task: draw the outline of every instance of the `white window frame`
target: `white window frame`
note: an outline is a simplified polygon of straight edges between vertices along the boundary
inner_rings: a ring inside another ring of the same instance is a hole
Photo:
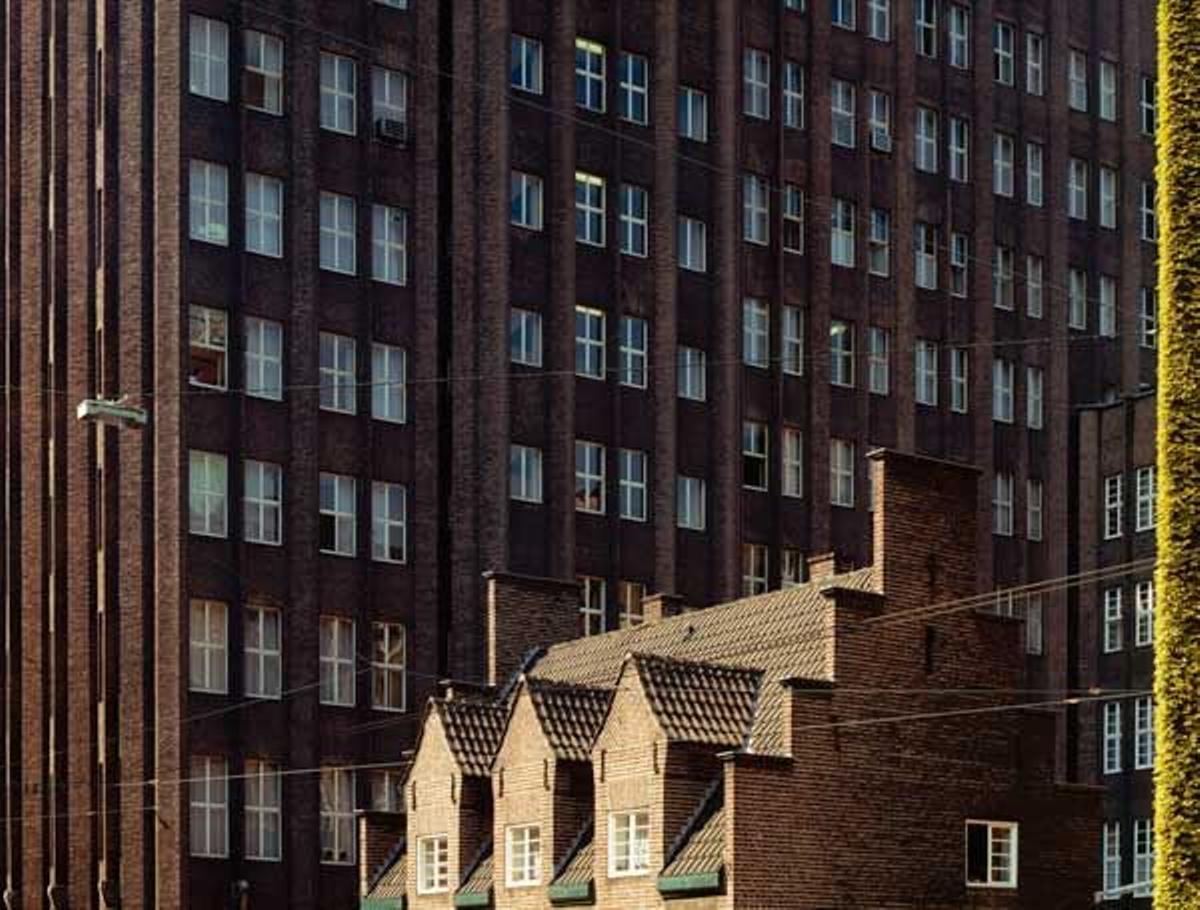
[[[691,86],[680,85],[678,100],[678,129],[680,137],[702,143],[708,143],[708,96],[706,92]]]
[[[244,461],[243,536],[247,543],[277,546],[282,545],[283,523],[283,469],[278,464],[250,459]]]
[[[245,391],[248,396],[277,401],[283,398],[283,325],[275,321],[248,316],[245,320],[246,343],[245,350]]]
[[[1098,220],[1101,227],[1116,230],[1118,219],[1118,173],[1116,169],[1102,164],[1099,169],[1099,209]]]
[[[244,784],[244,847],[246,860],[278,862],[282,859],[282,779],[277,765],[266,761],[249,758],[245,762]]]
[[[842,79],[833,78],[830,82],[831,141],[834,146],[852,149],[856,147],[856,88],[853,83]]]
[[[283,252],[283,181],[263,174],[247,172],[245,176],[245,218],[244,245],[247,252],[281,259]]]
[[[968,874],[964,876],[968,888],[1012,889],[1018,888],[1019,854],[1019,825],[1013,822],[1000,822],[968,819],[964,830],[965,838],[969,844],[969,831],[972,826],[986,825],[988,849],[986,861],[987,871],[987,881],[971,881]],[[1008,871],[1008,876],[1004,878],[995,878],[998,832],[1003,832],[1009,836],[1009,845],[1011,860],[1011,866]],[[964,872],[969,857],[964,856]]]
[[[870,217],[868,241],[868,273],[880,277],[888,277],[890,273],[890,246],[891,230],[890,211],[872,206],[870,210]]]
[[[518,307],[512,307],[510,319],[510,355],[512,363],[532,367],[541,367],[543,362],[543,342],[542,313]]]
[[[948,59],[950,67],[969,71],[971,64],[971,11],[968,7],[956,3],[947,5]]]
[[[194,598],[189,601],[189,632],[188,689],[192,692],[223,695],[228,693],[228,654],[229,650],[228,609],[225,603],[213,599]]]
[[[1143,75],[1140,79],[1140,94],[1139,98],[1140,126],[1143,135],[1152,136],[1156,133],[1157,119],[1157,87],[1155,78]]]
[[[759,595],[767,592],[769,584],[769,552],[766,544],[744,543],[742,547],[743,569],[743,587],[742,594],[747,597]]]
[[[1068,217],[1077,220],[1087,220],[1089,216],[1088,186],[1089,176],[1089,166],[1086,160],[1072,156],[1069,160],[1068,173]]]
[[[340,707],[353,707],[356,701],[355,642],[355,621],[349,618],[324,614],[319,617],[319,700],[321,705]]]
[[[418,894],[423,895],[445,893],[449,891],[449,837],[443,834],[420,837],[417,840],[416,861],[417,866],[416,879],[416,889]]]
[[[223,310],[192,304],[188,309],[189,339],[189,348],[192,359],[192,366],[188,380],[190,385],[217,390],[225,390],[228,385],[228,361],[229,345],[228,314]],[[205,382],[200,372],[206,363],[212,363],[215,375],[212,382]]]
[[[854,324],[845,320],[833,319],[830,322],[830,385],[853,388],[855,384],[855,337]]]
[[[1030,253],[1026,257],[1025,277],[1026,299],[1026,315],[1031,318],[1042,319],[1044,312],[1044,260],[1042,256]]]
[[[922,339],[917,339],[915,351],[915,400],[917,404],[934,407],[938,406],[938,348],[937,343]]]
[[[1012,474],[1004,471],[997,471],[994,476],[993,495],[993,534],[997,536],[1010,537],[1014,535],[1014,479]]]
[[[581,587],[580,614],[582,625],[582,633],[585,637],[597,634],[601,634],[607,630],[607,583],[605,579],[593,576],[580,576],[579,580]]]
[[[357,518],[357,482],[354,477],[327,472],[320,472],[319,519],[332,519],[334,534],[331,548],[320,547],[320,552],[325,554],[352,557],[356,555]],[[326,492],[333,494],[326,498]]]
[[[1043,96],[1045,89],[1044,68],[1044,60],[1045,38],[1040,32],[1026,31],[1026,70],[1025,87],[1027,93],[1036,96]]]
[[[1068,328],[1082,330],[1087,329],[1087,274],[1083,269],[1072,268],[1068,269]]]
[[[743,240],[749,243],[762,246],[768,245],[770,240],[770,187],[766,179],[754,174],[746,173],[743,177]]]
[[[228,460],[224,454],[192,449],[189,453],[189,532],[194,535],[221,538],[228,537]]]
[[[1155,592],[1153,579],[1146,579],[1135,582],[1135,647],[1151,646],[1154,642],[1155,610]]]
[[[993,152],[993,193],[997,195],[1010,198],[1014,196],[1014,172],[1015,144],[1012,135],[996,131],[994,135]]]
[[[1141,237],[1144,242],[1157,243],[1158,239],[1158,229],[1155,196],[1156,198],[1156,185],[1151,181],[1141,181],[1140,210]]]
[[[846,508],[855,508],[855,444],[847,439],[830,438],[830,491],[831,505]]]
[[[223,757],[193,755],[190,760],[188,785],[189,797],[189,852],[192,857],[224,858],[229,856],[229,762]]]
[[[1116,820],[1104,821],[1102,832],[1102,887],[1104,892],[1110,893],[1118,891],[1121,887],[1122,871],[1121,838],[1121,823]]]
[[[1136,698],[1134,702],[1134,770],[1148,770],[1154,767],[1156,754],[1154,722],[1154,708],[1153,695],[1144,695]]]
[[[781,369],[784,374],[799,376],[804,374],[804,311],[798,307],[784,306],[782,310],[781,327],[780,357]]]
[[[544,51],[542,42],[534,38],[517,33],[512,33],[510,41],[510,85],[513,89],[537,95],[544,94]]]
[[[678,528],[687,530],[704,531],[706,527],[706,483],[704,479],[682,475],[677,475],[677,518],[676,523]]]
[[[966,298],[969,290],[969,251],[970,239],[967,234],[955,231],[951,231],[950,236],[949,258],[950,272],[950,296],[958,298]]]
[[[513,226],[534,231],[542,231],[544,226],[544,187],[542,178],[535,174],[515,170],[511,171],[510,201],[510,222]]]
[[[189,237],[194,240],[221,246],[229,246],[228,170],[224,165],[199,159],[189,159]]]
[[[1040,366],[1026,365],[1026,424],[1031,429],[1042,429],[1044,425],[1044,415],[1045,403],[1044,386],[1045,372]]]
[[[648,875],[650,871],[650,840],[651,818],[648,808],[613,812],[608,816],[608,878],[615,878]]]
[[[868,11],[867,16],[868,26],[867,31],[868,37],[876,41],[887,42],[891,40],[891,0],[868,0]]]
[[[244,665],[244,693],[247,697],[265,699],[280,699],[282,692],[282,614],[280,610],[252,603],[246,606],[244,613],[244,638],[243,643]]]
[[[596,113],[604,113],[606,109],[606,47],[600,43],[577,37],[575,41],[575,85],[576,107]]]
[[[1149,897],[1152,893],[1153,884],[1152,880],[1155,854],[1154,845],[1154,819],[1152,818],[1135,819],[1133,823],[1133,884],[1138,885],[1133,892],[1135,897]]]
[[[1155,288],[1142,286],[1139,291],[1138,332],[1139,347],[1152,350],[1157,347],[1157,297]]]
[[[885,328],[871,325],[868,329],[868,389],[870,393],[885,396],[890,393],[890,332]]]
[[[328,52],[322,51],[320,55],[320,128],[328,131],[351,136],[357,134],[357,62],[352,58]]]
[[[371,409],[372,419],[401,424],[406,423],[407,411],[407,352],[403,347],[373,341],[372,346]]]
[[[1013,86],[1015,82],[1015,28],[1010,22],[996,21],[993,25],[993,76],[996,83],[1005,86]]]
[[[1068,105],[1071,110],[1087,113],[1089,104],[1088,89],[1088,63],[1086,53],[1075,49],[1068,49]]]
[[[969,384],[970,358],[969,349],[962,347],[952,347],[951,351],[950,364],[950,389],[951,393],[950,410],[955,413],[967,413],[969,409]]]
[[[1025,607],[1025,649],[1027,654],[1036,656],[1044,653],[1044,611],[1042,593],[1028,595]]]
[[[745,365],[766,370],[770,364],[770,314],[767,302],[758,298],[746,297],[743,300],[743,361]]]
[[[781,433],[781,492],[784,497],[802,498],[804,489],[803,476],[803,431],[797,427],[784,426]]]
[[[404,484],[379,481],[373,481],[371,485],[372,503],[372,561],[403,564],[407,561],[407,507],[408,491]]]
[[[576,242],[595,247],[604,247],[606,240],[606,205],[607,187],[603,177],[582,171],[575,171],[575,200]]]
[[[505,833],[505,884],[507,888],[518,888],[535,886],[541,884],[541,834],[539,825],[517,825],[507,827]]]
[[[970,174],[970,122],[964,118],[951,115],[949,119],[948,142],[948,175],[950,180],[963,183],[969,182]]]
[[[1104,477],[1104,500],[1103,504],[1104,512],[1103,531],[1105,540],[1119,539],[1123,534],[1124,504],[1124,474],[1118,473]]]
[[[355,811],[355,771],[342,768],[325,768],[320,769],[320,802],[321,864],[338,865],[352,865],[356,862]],[[325,832],[332,834],[332,840],[326,841]]]
[[[1120,586],[1105,588],[1103,595],[1103,652],[1107,654],[1120,652],[1124,646],[1124,635],[1123,592]]]
[[[408,212],[402,208],[380,204],[372,204],[372,279],[379,282],[400,286],[406,285],[408,281]]]
[[[189,90],[192,95],[226,103],[229,99],[229,27],[224,21],[192,13],[189,17]]]
[[[1112,122],[1117,121],[1118,101],[1117,103],[1118,83],[1117,68],[1116,64],[1109,60],[1102,59],[1099,61],[1098,78],[1099,97],[1098,104],[1098,115],[1100,119]]]
[[[872,88],[868,93],[869,103],[868,130],[871,148],[876,151],[888,153],[892,150],[891,123],[891,96],[887,92]]]
[[[743,54],[743,114],[748,117],[765,120],[770,120],[771,63],[770,54],[761,50],[747,47]]]
[[[619,517],[624,520],[643,522],[647,521],[648,509],[649,460],[645,451],[621,448],[618,453],[618,483]]]
[[[606,450],[603,444],[587,440],[575,439],[575,511],[588,514],[603,515],[606,511]]]
[[[1044,204],[1044,146],[1041,142],[1027,141],[1025,161],[1026,167],[1026,201],[1029,206],[1040,207]]]
[[[742,485],[744,489],[762,492],[768,491],[769,487],[770,462],[769,457],[769,428],[766,423],[750,420],[743,420],[742,453],[743,472]],[[748,479],[751,471],[761,476],[761,482],[752,482]]]
[[[1099,294],[1097,304],[1097,310],[1098,334],[1103,337],[1115,338],[1117,334],[1117,303],[1118,299],[1116,279],[1108,275],[1100,275],[1099,280]]]
[[[1136,507],[1135,512],[1135,532],[1139,533],[1154,530],[1156,526],[1156,465],[1145,465],[1137,468],[1135,474]]]
[[[707,272],[707,224],[701,220],[684,215],[678,215],[678,262],[681,269],[701,273]]]
[[[320,410],[354,415],[357,411],[357,344],[355,338],[328,332],[319,332],[319,362]]]
[[[581,306],[575,306],[575,374],[579,377],[603,381],[606,377],[606,315],[602,310]]]
[[[993,362],[993,418],[995,422],[1012,424],[1015,418],[1014,411],[1015,387],[1015,363],[1001,358],[995,358]]]
[[[1121,702],[1117,701],[1109,701],[1103,703],[1101,711],[1102,721],[1101,731],[1102,735],[1102,770],[1105,775],[1121,773],[1123,764],[1122,743]]]
[[[782,100],[783,121],[786,128],[801,129],[805,128],[805,71],[802,65],[796,61],[786,60],[783,67],[782,79],[783,83]]]
[[[1009,246],[996,244],[993,249],[993,303],[995,308],[1012,312],[1015,308],[1015,250]]]
[[[371,680],[371,708],[378,711],[403,712],[407,710],[407,650],[406,629],[402,623],[375,621],[373,625],[373,647],[370,666]]]
[[[620,252],[624,254],[644,258],[648,256],[649,235],[648,231],[649,209],[649,194],[645,187],[623,183],[619,186],[619,208]]]
[[[783,187],[781,244],[784,252],[798,254],[804,254],[804,193],[798,185],[787,183]]]
[[[923,222],[914,222],[914,282],[916,287],[935,291],[938,287],[938,231],[934,225]]]
[[[618,115],[622,120],[639,125],[646,125],[649,121],[649,97],[650,63],[648,58],[642,55],[623,51],[618,55]]]
[[[856,6],[857,0],[831,0],[830,22],[832,26],[846,29],[852,31],[856,29]]]
[[[938,0],[914,0],[914,42],[916,55],[920,57],[933,58],[938,57],[938,27],[937,6]]]
[[[516,501],[539,504],[543,502],[543,456],[540,448],[513,443],[510,447],[510,498]]]
[[[372,71],[372,117],[378,135],[383,135],[380,131],[383,121],[392,121],[407,126],[410,87],[409,76],[405,73],[382,66],[373,66]]]
[[[619,384],[626,387],[642,389],[647,387],[649,325],[644,318],[632,316],[621,316],[619,324],[619,355],[618,374]]]
[[[706,354],[704,350],[680,344],[677,350],[677,394],[679,398],[700,402],[706,401]]]
[[[849,268],[855,268],[856,205],[852,202],[835,196],[832,201],[831,214],[830,257],[833,265]]]
[[[357,201],[352,197],[323,190],[320,194],[320,269],[347,275],[355,275],[357,271]]]

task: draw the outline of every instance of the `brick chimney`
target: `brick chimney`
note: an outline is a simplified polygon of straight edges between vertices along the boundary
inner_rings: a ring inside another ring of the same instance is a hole
[[[643,598],[642,603],[644,622],[648,624],[656,623],[670,617],[682,614],[687,608],[681,596],[660,592],[656,592]]]
[[[358,814],[360,896],[366,896],[369,891],[372,880],[404,836],[406,829],[406,816],[401,813],[393,813],[370,811],[363,811]]]
[[[578,582],[499,572],[489,572],[485,574],[488,627],[488,682],[492,685],[503,685],[509,676],[520,668],[523,659],[530,650],[579,637],[582,633],[580,613],[581,589]]]
[[[819,582],[850,570],[850,565],[844,561],[838,559],[837,555],[834,551],[810,556],[807,560],[808,581]]]

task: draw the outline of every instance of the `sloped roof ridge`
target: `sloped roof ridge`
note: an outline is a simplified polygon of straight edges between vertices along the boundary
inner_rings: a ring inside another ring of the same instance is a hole
[[[748,675],[764,675],[765,670],[753,666],[724,663],[645,652],[632,651],[627,654],[626,659],[639,663],[668,665],[688,669],[700,669]]]

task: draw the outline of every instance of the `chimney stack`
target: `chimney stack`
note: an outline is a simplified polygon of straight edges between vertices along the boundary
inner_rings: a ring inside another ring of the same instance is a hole
[[[681,614],[688,610],[681,596],[660,592],[656,592],[643,598],[642,602],[644,622],[648,624],[660,622],[664,619]]]
[[[499,572],[489,572],[485,574],[488,629],[488,684],[495,686],[503,685],[509,676],[519,670],[526,654],[532,650],[579,637],[582,633],[580,613],[581,589],[578,582]]]

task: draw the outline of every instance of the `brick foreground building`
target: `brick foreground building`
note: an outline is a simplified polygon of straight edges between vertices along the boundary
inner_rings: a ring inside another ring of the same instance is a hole
[[[486,638],[487,571],[581,583],[583,596],[562,602],[577,631],[637,624],[649,590],[703,605],[803,582],[807,556],[831,551],[860,567],[872,559],[864,452],[882,445],[978,465],[977,582],[996,589],[1069,572],[1070,410],[1153,378],[1153,5],[1152,0],[869,0],[554,0],[98,0],[8,4],[0,30],[5,92],[2,311],[3,591],[5,778],[0,794],[0,871],[12,906],[220,907],[240,881],[251,906],[336,907],[355,899],[354,809],[399,809],[395,774],[383,765],[418,732],[420,706],[440,678],[479,679],[504,648]],[[1031,606],[1027,685],[1062,689],[1070,681],[1078,618],[1060,591]],[[144,431],[75,421],[81,399],[125,396],[150,416]],[[1078,775],[1083,747],[1064,715],[1057,740],[1059,773]]]
[[[815,561],[810,584],[681,615],[657,615],[639,627],[535,649],[492,694],[454,689],[430,700],[404,787],[408,809],[406,831],[368,815],[363,821],[364,908],[543,907],[548,905],[829,908],[1088,907],[1098,864],[1099,788],[1055,783],[1054,716],[1048,712],[971,712],[997,703],[978,689],[1016,689],[1022,677],[1019,622],[975,609],[911,616],[928,605],[975,592],[973,531],[977,470],[890,452],[873,454],[876,498],[873,566],[846,572],[829,560]],[[514,577],[491,579],[496,611],[556,609],[556,601]]]

